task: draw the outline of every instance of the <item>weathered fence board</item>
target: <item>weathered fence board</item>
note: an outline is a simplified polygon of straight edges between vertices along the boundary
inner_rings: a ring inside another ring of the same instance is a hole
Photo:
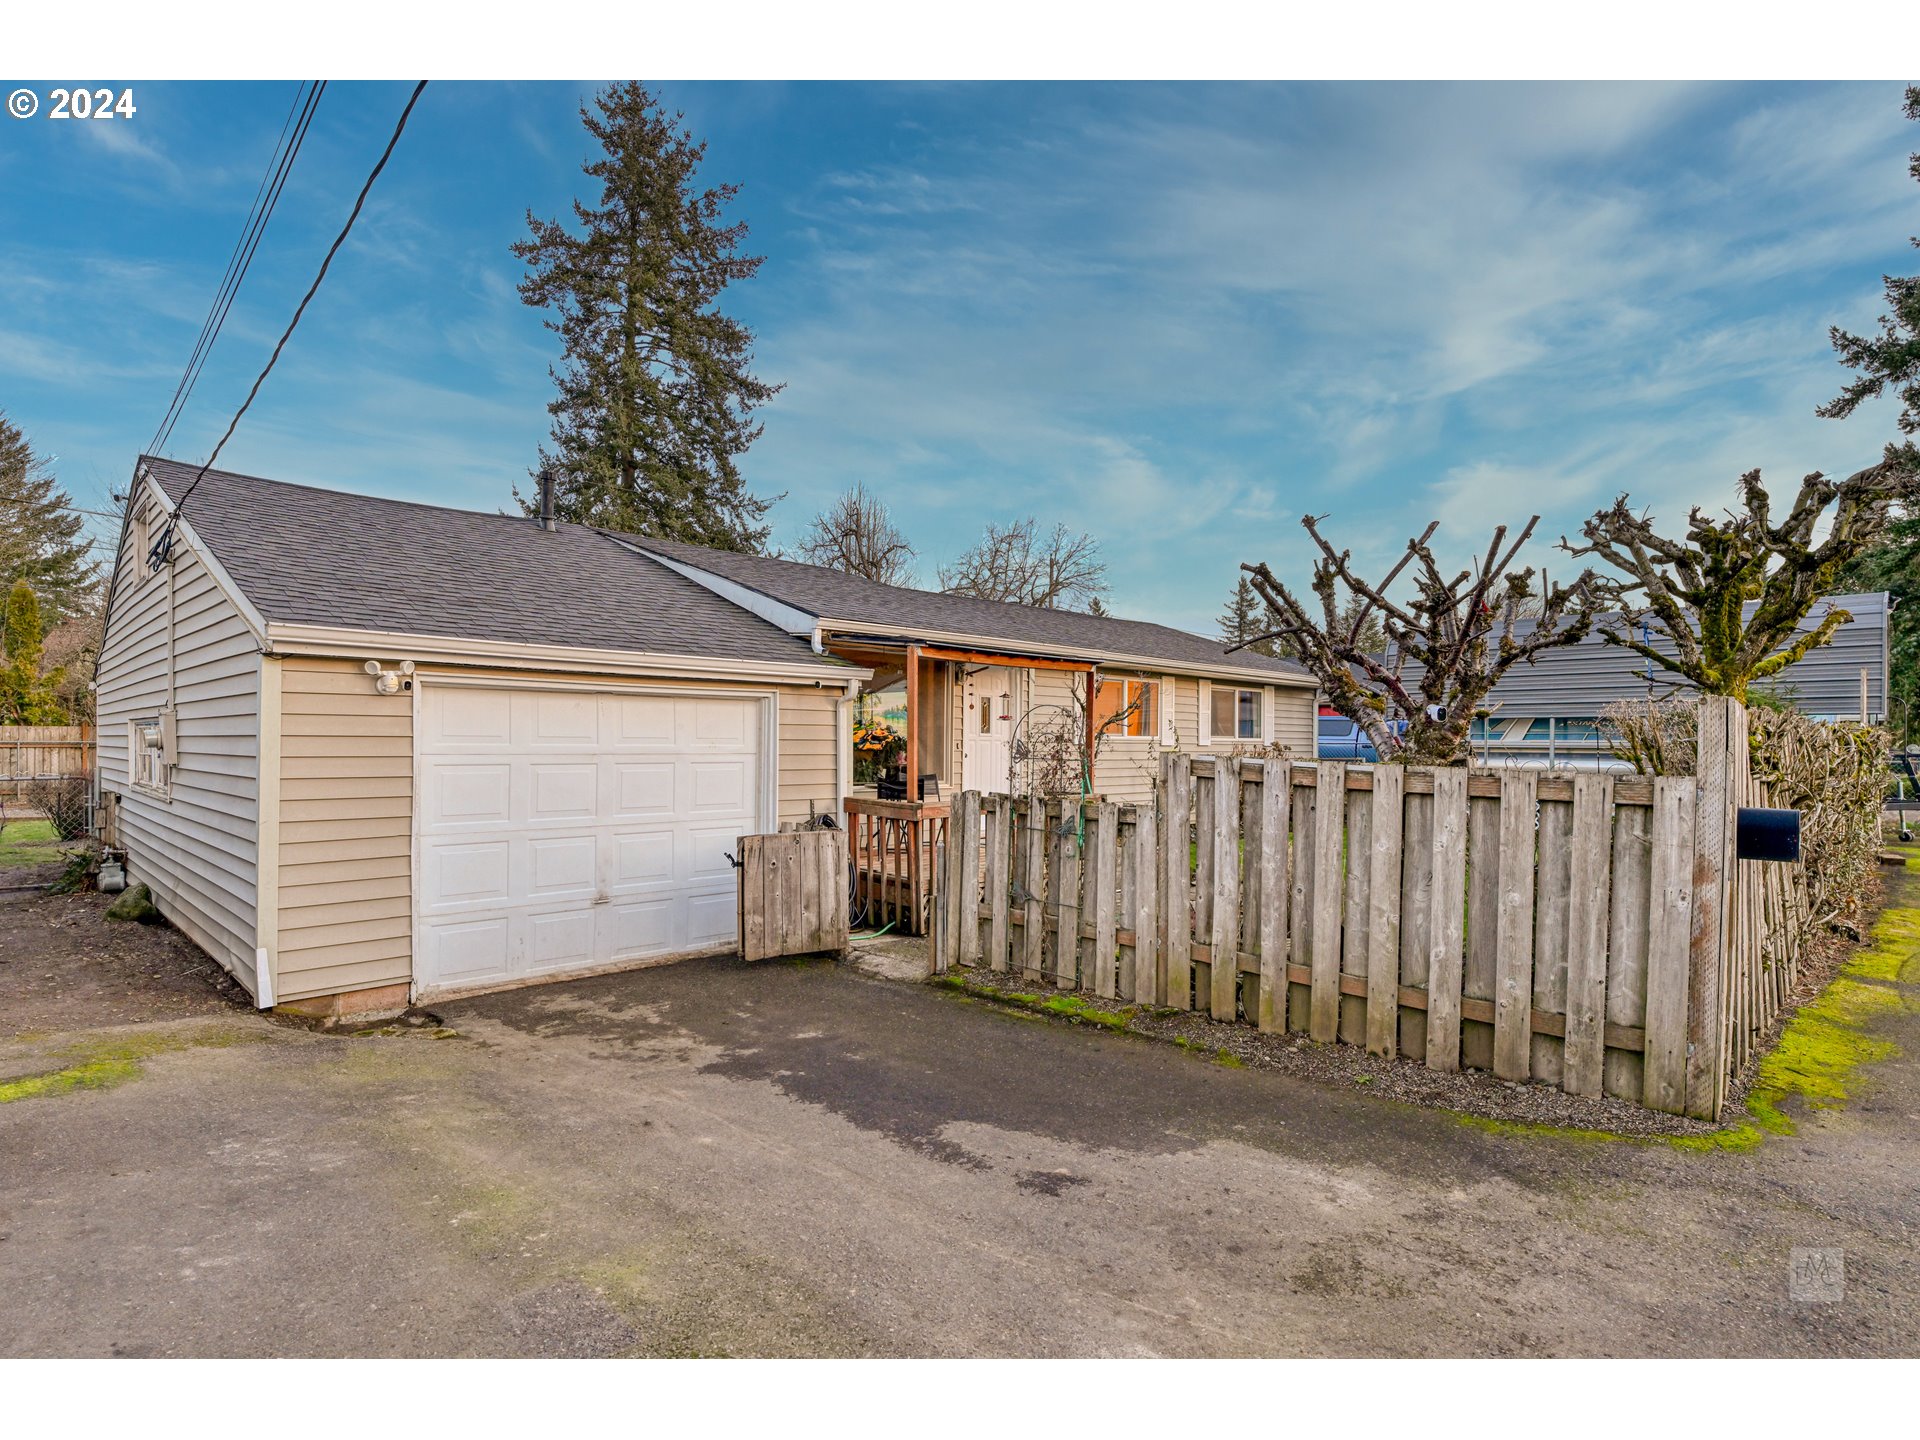
[[[1500,779],[1499,917],[1497,921],[1494,1068],[1495,1075],[1508,1080],[1527,1080],[1531,1073],[1531,1015],[1533,988],[1537,794],[1536,777],[1532,771],[1507,771]]]
[[[1366,945],[1368,957],[1366,989],[1367,1013],[1367,1048],[1373,1053],[1391,1058],[1396,1053],[1401,929],[1403,787],[1407,772],[1397,767],[1384,767],[1373,775],[1372,798],[1374,809],[1369,867],[1369,907]]]
[[[1448,1070],[1477,1069],[1671,1111],[1718,1115],[1729,1066],[1748,1056],[1790,991],[1807,904],[1799,867],[1736,864],[1729,853],[1733,808],[1767,799],[1746,768],[1744,712],[1703,706],[1701,775],[1693,778],[1573,775],[1166,755],[1151,807],[1101,801],[957,798],[941,881],[955,903],[936,906],[946,961],[1022,971],[1027,979],[1134,1003],[1201,1009],[1214,1021],[1295,1031]]]
[[[1430,1069],[1449,1071],[1459,1070],[1463,961],[1467,801],[1466,771],[1454,769],[1434,772],[1431,829],[1431,907],[1428,941],[1428,1000],[1425,1059]]]
[[[849,929],[846,877],[848,870],[845,832],[837,830],[799,830],[782,833],[741,836],[738,843],[738,924],[742,959],[753,961],[780,956],[845,950]]]

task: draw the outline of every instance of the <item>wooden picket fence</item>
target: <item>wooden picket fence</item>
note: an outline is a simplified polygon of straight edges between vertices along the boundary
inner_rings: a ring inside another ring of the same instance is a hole
[[[1480,1069],[1585,1095],[1615,1095],[1663,1111],[1718,1118],[1729,1078],[1770,1023],[1793,982],[1806,892],[1800,867],[1733,862],[1733,810],[1765,801],[1746,764],[1744,712],[1733,701],[1703,701],[1700,775],[1662,778],[1165,756],[1154,806],[961,794],[956,800],[935,896],[935,966],[978,966],[1118,1001],[1161,1006],[1415,1059],[1437,1070]]]

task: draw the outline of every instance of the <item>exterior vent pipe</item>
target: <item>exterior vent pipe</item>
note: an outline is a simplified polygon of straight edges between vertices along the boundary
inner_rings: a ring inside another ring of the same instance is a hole
[[[543,529],[549,531],[558,530],[555,515],[554,490],[554,478],[551,469],[543,469],[539,474],[540,524]]]

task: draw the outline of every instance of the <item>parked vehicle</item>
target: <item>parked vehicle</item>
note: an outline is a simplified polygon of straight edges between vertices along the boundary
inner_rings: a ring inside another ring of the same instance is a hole
[[[1322,705],[1317,721],[1317,756],[1322,759],[1339,760],[1377,761],[1379,757],[1371,740],[1356,722]]]

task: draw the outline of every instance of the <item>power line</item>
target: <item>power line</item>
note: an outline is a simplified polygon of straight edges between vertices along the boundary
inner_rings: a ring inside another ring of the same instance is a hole
[[[146,451],[158,455],[168,441],[206,363],[271,218],[306,135],[326,82],[300,85],[257,191],[246,224],[236,244],[169,408]]]
[[[363,207],[373,185],[384,169],[403,133],[413,108],[429,82],[424,80],[417,83],[381,156],[367,178],[342,229],[327,252],[311,285],[301,300],[284,332],[220,440],[175,504],[174,510],[161,534],[154,542],[148,557],[151,568],[157,569],[168,561],[175,524],[200,481],[212,466],[261,388],[328,272],[332,260],[346,240]]]

